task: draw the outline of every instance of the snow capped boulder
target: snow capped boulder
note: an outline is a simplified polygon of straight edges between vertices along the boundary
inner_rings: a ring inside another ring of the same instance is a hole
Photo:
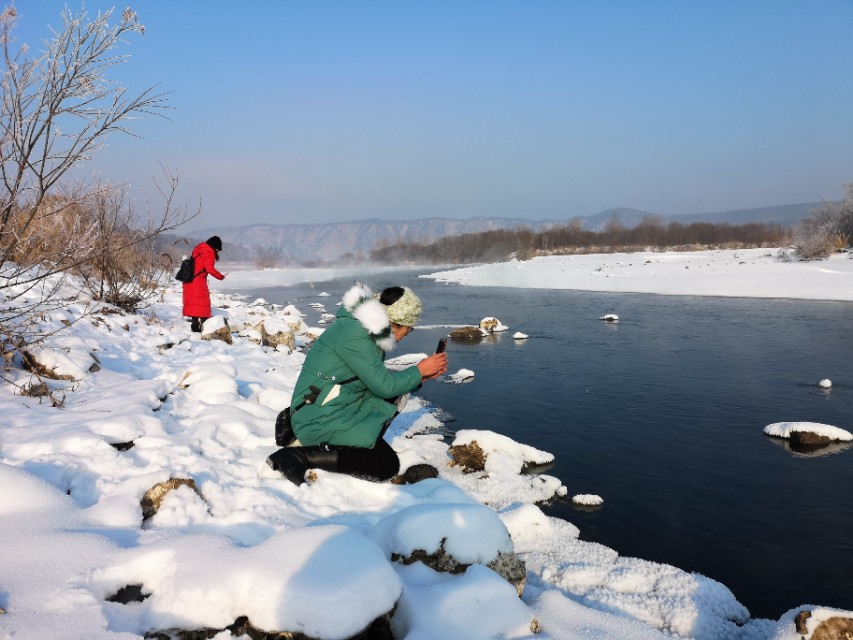
[[[793,449],[801,451],[817,450],[835,442],[848,442],[853,441],[853,434],[843,429],[829,425],[809,422],[781,422],[768,425],[762,430],[766,435],[774,437],[788,439]]]
[[[810,609],[799,608],[790,610],[779,619],[774,635],[770,636],[770,640],[842,640],[848,638],[853,638],[853,612],[825,607],[814,607]]]
[[[202,326],[202,340],[220,340],[229,344],[233,344],[230,329],[227,320],[224,316],[213,316],[205,321]]]
[[[180,487],[185,486],[195,492],[199,497],[203,498],[194,480],[185,478],[170,478],[169,480],[157,484],[146,491],[140,503],[143,516],[143,523],[154,516],[168,493]]]
[[[86,375],[100,369],[97,359],[85,345],[76,345],[57,348],[43,347],[35,347],[22,351],[22,364],[25,369],[41,377],[57,380],[76,381],[82,380]]]
[[[98,570],[95,581],[112,591],[119,585],[140,585],[145,602],[124,608],[122,614],[129,619],[140,618],[149,629],[147,637],[211,638],[228,629],[227,637],[243,637],[252,630],[260,632],[250,637],[306,639],[384,637],[388,635],[366,633],[378,621],[387,620],[402,592],[402,586],[393,568],[375,544],[360,534],[339,526],[315,526],[276,533],[259,544],[244,549],[223,535],[192,535],[148,545],[125,554],[122,561]]]
[[[618,315],[608,313],[598,319],[602,320],[603,322],[610,323],[614,323],[618,322],[619,318]]]
[[[446,377],[446,381],[449,383],[458,384],[469,382],[473,379],[475,375],[473,371],[468,369],[463,368],[452,374],[448,374]]]
[[[380,520],[369,533],[369,537],[380,546],[393,561],[405,565],[420,562],[438,572],[462,574],[473,564],[481,564],[491,569],[515,586],[518,596],[522,596],[526,575],[525,565],[513,551],[512,542],[506,527],[494,511],[481,504],[420,504],[403,509]]]
[[[238,332],[239,336],[253,343],[258,345],[262,344],[263,338],[261,332],[251,326],[247,326]]]
[[[300,313],[291,313],[289,314],[285,314],[281,316],[281,320],[295,333],[299,333],[308,329],[307,325],[302,318]]]
[[[506,330],[509,328],[504,325],[496,317],[485,317],[479,322],[479,327],[485,334],[489,334]]]
[[[520,444],[505,436],[488,430],[459,430],[449,451],[453,461],[450,465],[461,465],[464,473],[484,470],[495,472],[518,474],[531,467],[539,467],[553,463],[555,457],[550,453],[538,450],[528,445]]]
[[[295,334],[293,329],[283,320],[275,318],[264,318],[253,328],[261,334],[261,345],[277,348],[279,345],[283,345],[292,351],[295,347]]]
[[[299,317],[303,317],[306,315],[300,311],[292,304],[288,304],[290,305],[285,306],[281,313],[285,316],[289,316],[291,315]]]

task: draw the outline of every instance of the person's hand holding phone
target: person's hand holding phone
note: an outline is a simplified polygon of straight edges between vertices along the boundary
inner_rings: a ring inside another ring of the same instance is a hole
[[[440,340],[435,354],[420,361],[417,365],[421,374],[423,380],[433,379],[447,372],[448,359],[445,350],[447,338]]]

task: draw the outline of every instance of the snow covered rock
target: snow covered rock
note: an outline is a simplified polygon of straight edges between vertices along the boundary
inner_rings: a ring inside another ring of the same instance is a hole
[[[805,451],[819,449],[834,442],[846,442],[853,441],[853,434],[843,429],[826,424],[807,422],[781,422],[768,425],[764,428],[764,433],[769,436],[789,439],[792,448]]]
[[[202,497],[193,479],[179,478],[170,478],[169,480],[157,484],[146,491],[140,503],[143,516],[143,522],[148,520],[156,514],[168,493],[180,487],[184,486],[188,487]]]
[[[290,305],[285,306],[282,312],[286,317],[292,315],[300,318],[305,316],[306,314],[298,310],[299,309],[292,304],[288,304]]]
[[[222,316],[213,316],[205,321],[202,326],[202,340],[220,340],[230,345],[233,343],[227,319]]]
[[[281,316],[281,320],[286,323],[291,330],[295,333],[301,333],[309,328],[302,318],[301,314],[295,313],[290,314],[285,314]]]
[[[768,640],[845,640],[853,637],[853,612],[825,607],[817,607],[805,608],[799,607],[786,612],[779,620],[773,633]]]
[[[420,562],[434,571],[453,574],[462,574],[473,564],[481,564],[495,571],[514,586],[520,598],[523,592],[526,575],[525,565],[513,551],[512,542],[505,525],[492,509],[478,504],[447,504],[422,504],[408,507],[384,518],[375,525],[369,536],[388,554],[392,561],[405,565]]]
[[[100,367],[96,359],[90,351],[82,347],[69,347],[55,348],[37,347],[22,351],[22,364],[25,369],[41,377],[57,380],[76,381],[82,380],[87,374],[97,371]]]
[[[282,320],[274,318],[265,318],[255,325],[254,329],[261,333],[261,345],[276,348],[280,345],[283,345],[292,351],[295,347],[295,335],[294,331],[289,324]]]
[[[452,374],[449,374],[445,377],[447,382],[455,384],[459,384],[471,381],[475,376],[474,372],[468,369],[463,368]]]
[[[464,340],[480,340],[483,336],[483,332],[477,327],[467,326],[451,330],[448,335],[451,339]]]
[[[504,325],[496,317],[485,317],[479,322],[479,327],[485,334],[489,334],[502,331],[506,331],[508,327]]]
[[[225,536],[209,535],[185,536],[179,540],[151,544],[121,562],[100,570],[94,580],[112,585],[118,577],[144,585],[143,592],[152,594],[143,602],[126,608],[123,614],[129,618],[142,616],[151,630],[145,635],[152,637],[209,638],[209,630],[239,629],[246,634],[250,628],[263,631],[250,637],[349,638],[375,637],[364,633],[378,620],[387,619],[403,589],[393,569],[376,545],[360,534],[339,526],[317,526],[276,533],[260,544],[243,549]],[[164,571],[162,554],[169,554],[170,570]]]
[[[518,443],[503,435],[487,430],[459,430],[449,450],[454,465],[462,465],[464,473],[485,470],[495,472],[518,474],[522,473],[528,468],[552,464],[555,458],[552,454]]]

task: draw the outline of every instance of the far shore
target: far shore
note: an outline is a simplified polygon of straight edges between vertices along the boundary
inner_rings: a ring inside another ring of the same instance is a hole
[[[223,291],[238,292],[267,287],[320,282],[333,278],[406,269],[419,269],[423,277],[464,285],[671,295],[798,299],[853,302],[853,253],[837,253],[825,260],[799,261],[781,248],[732,250],[678,251],[563,255],[457,267],[444,267],[432,265],[333,267],[314,268],[296,267],[259,270],[235,266],[225,281],[214,283],[213,287]]]

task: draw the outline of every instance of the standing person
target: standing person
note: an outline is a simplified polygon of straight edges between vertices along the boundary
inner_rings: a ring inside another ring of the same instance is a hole
[[[384,364],[386,353],[413,330],[422,310],[421,302],[410,289],[397,286],[387,288],[377,297],[363,284],[357,284],[345,293],[334,323],[324,331],[308,352],[294,390],[291,417],[293,433],[301,445],[282,448],[268,457],[268,464],[295,484],[302,485],[307,469],[316,468],[357,476],[376,481],[388,480],[398,472],[400,463],[397,454],[382,437],[397,413],[397,401],[399,397],[419,387],[423,381],[437,377],[447,371],[447,353],[434,354],[403,370],[391,372]]]
[[[191,331],[200,332],[202,323],[212,315],[211,310],[210,295],[207,280],[207,274],[211,275],[219,280],[223,280],[226,274],[222,274],[215,268],[215,264],[219,257],[219,253],[222,249],[221,239],[217,236],[213,236],[207,240],[198,244],[192,251],[195,275],[192,281],[183,284],[183,315],[191,318]]]

